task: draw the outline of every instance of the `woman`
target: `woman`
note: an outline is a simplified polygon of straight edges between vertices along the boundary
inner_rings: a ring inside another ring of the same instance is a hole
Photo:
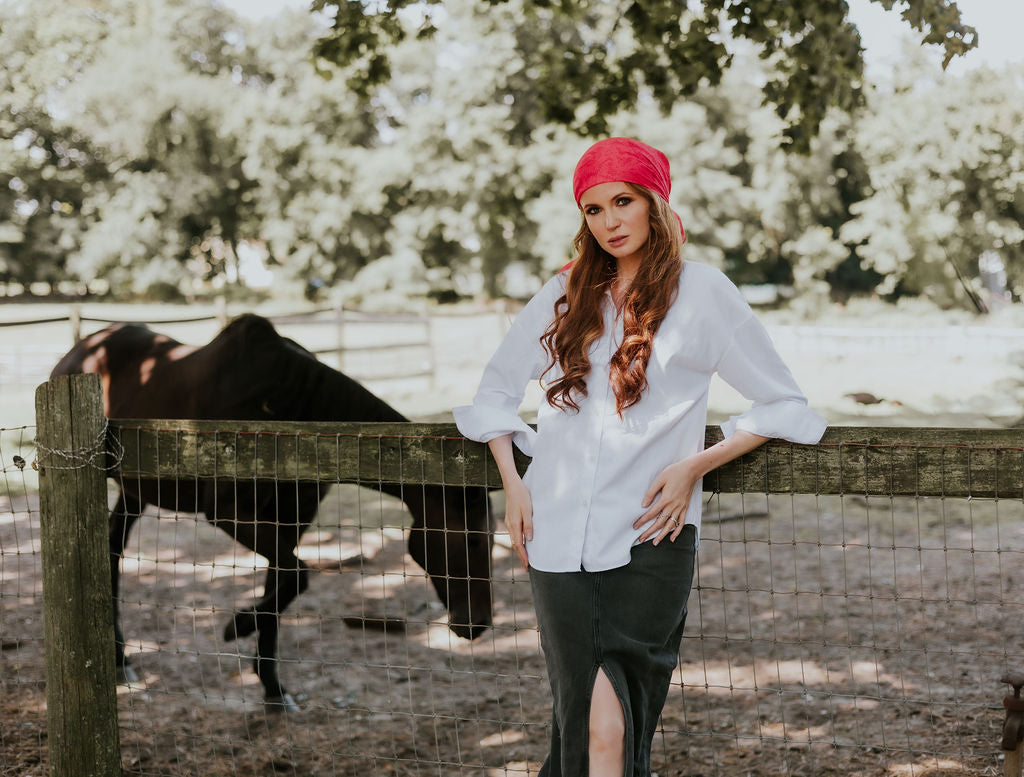
[[[554,702],[551,751],[540,775],[549,777],[649,776],[651,743],[677,660],[693,573],[701,509],[701,476],[776,437],[809,444],[819,441],[826,422],[812,410],[736,287],[719,270],[680,259],[685,233],[667,202],[671,187],[668,161],[661,152],[634,139],[610,138],[588,148],[575,169],[573,187],[583,220],[575,241],[577,259],[547,283],[522,311],[486,368],[473,404],[453,410],[460,431],[467,437],[488,443],[500,472],[506,496],[506,525],[518,559],[528,568]],[[715,372],[754,402],[750,411],[723,424],[724,441],[703,449],[709,381]],[[541,378],[546,394],[538,413],[536,434],[516,414],[529,379]],[[534,459],[522,480],[513,463],[513,443]]]

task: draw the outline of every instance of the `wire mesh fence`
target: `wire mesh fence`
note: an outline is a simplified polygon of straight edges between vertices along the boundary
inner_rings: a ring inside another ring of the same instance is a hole
[[[527,578],[500,531],[495,534],[489,577],[493,624],[470,640],[456,634],[458,588],[441,588],[409,554],[416,522],[426,514],[427,534],[444,540],[447,557],[473,553],[469,539],[487,540],[490,529],[468,522],[474,487],[498,479],[479,450],[440,425],[311,432],[231,430],[166,422],[122,430],[123,473],[111,488],[139,486],[145,470],[159,486],[164,507],[148,506],[131,531],[122,559],[119,604],[126,649],[138,679],[118,689],[124,773],[144,775],[508,775],[537,773],[547,744],[550,703]],[[1024,595],[1015,574],[1024,555],[1024,448],[1008,443],[941,443],[973,434],[953,429],[915,444],[891,430],[862,430],[872,443],[808,449],[780,444],[717,478],[710,478],[697,577],[680,659],[653,752],[657,775],[986,775],[998,771],[1001,718],[999,676],[1024,666],[1021,620]],[[24,764],[11,774],[40,774],[46,735],[22,710],[26,698],[41,706],[37,520],[30,484],[0,515],[0,575],[3,628],[3,764]],[[295,553],[310,570],[308,587],[283,611],[277,655],[282,680],[297,700],[297,715],[268,704],[252,664],[258,650],[255,634],[224,641],[237,614],[265,596],[269,560],[232,539],[264,521],[274,525],[278,556],[291,540],[279,530],[308,485],[332,485]],[[28,472],[9,468],[14,449],[4,443],[4,475]],[[194,516],[196,507],[211,509],[221,528]],[[448,484],[447,498],[431,501],[437,483]],[[502,514],[501,493],[492,493],[492,516]],[[266,507],[251,523],[244,512],[257,503]],[[204,492],[214,473],[222,486]]]
[[[938,774],[990,774],[997,764],[1001,711],[996,704],[1001,673],[1021,663],[1020,594],[1013,591],[1012,576],[1024,546],[1019,529],[1022,513],[1020,501],[914,497],[744,495],[717,496],[711,504],[703,537],[697,596],[690,603],[695,623],[684,638],[679,693],[665,712],[666,747],[700,754],[704,764],[722,765],[725,775],[752,761],[763,765],[758,773],[811,774]]]
[[[45,674],[42,629],[42,591],[39,561],[40,550],[38,484],[31,462],[35,461],[34,428],[29,426],[0,429],[0,774],[4,777],[41,775],[46,761],[45,708]]]

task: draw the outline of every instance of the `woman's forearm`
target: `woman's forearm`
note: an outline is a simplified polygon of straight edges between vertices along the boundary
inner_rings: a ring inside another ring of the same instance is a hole
[[[705,449],[691,458],[691,462],[695,465],[698,477],[702,477],[711,471],[753,450],[767,442],[770,438],[743,431],[738,429],[734,434]]]
[[[489,441],[488,445],[498,466],[506,498],[506,509],[504,519],[513,550],[519,558],[525,570],[529,568],[529,557],[524,543],[533,540],[532,513],[532,503],[530,495],[515,466],[511,435],[507,434]]]
[[[489,440],[488,445],[499,470],[503,485],[507,489],[513,483],[520,478],[515,464],[512,439],[511,433]]]

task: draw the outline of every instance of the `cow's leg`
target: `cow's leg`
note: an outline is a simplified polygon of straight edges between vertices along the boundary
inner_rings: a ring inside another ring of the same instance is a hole
[[[115,639],[116,674],[118,683],[134,683],[138,680],[125,655],[125,644],[119,616],[119,591],[120,563],[130,530],[140,515],[145,505],[136,497],[126,494],[122,491],[110,515],[108,540],[109,544],[113,616]]]

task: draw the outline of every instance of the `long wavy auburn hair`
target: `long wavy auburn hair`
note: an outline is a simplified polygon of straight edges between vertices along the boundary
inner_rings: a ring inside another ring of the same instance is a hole
[[[624,410],[639,402],[647,386],[646,370],[652,351],[654,337],[676,295],[682,266],[681,255],[682,237],[675,214],[661,196],[640,185],[627,184],[633,191],[647,199],[650,207],[650,233],[644,258],[623,303],[623,341],[610,361],[610,381],[616,400],[616,411],[621,416]],[[586,378],[590,371],[589,349],[602,335],[604,327],[600,300],[616,278],[616,260],[603,250],[591,232],[584,215],[574,242],[577,257],[571,268],[565,293],[556,301],[554,319],[540,339],[551,360],[544,376],[558,363],[563,374],[545,387],[547,401],[554,407],[579,411],[579,400],[587,395]]]

